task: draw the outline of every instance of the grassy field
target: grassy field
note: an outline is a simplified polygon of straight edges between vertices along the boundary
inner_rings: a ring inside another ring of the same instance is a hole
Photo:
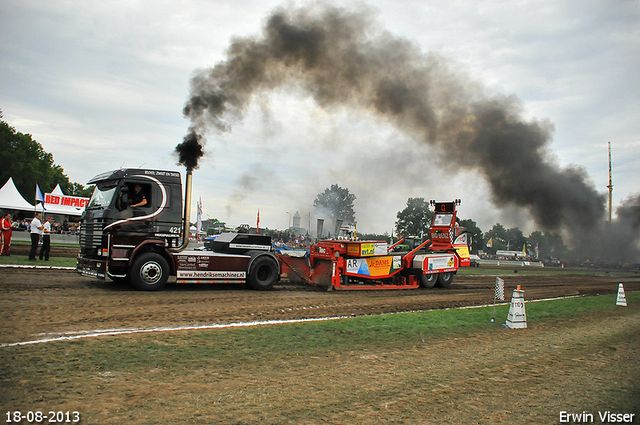
[[[399,423],[546,423],[562,409],[580,411],[598,407],[631,412],[638,408],[640,392],[636,362],[639,349],[640,293],[626,293],[630,308],[615,307],[615,295],[526,303],[529,330],[511,330],[502,328],[509,306],[497,306],[495,325],[490,322],[494,308],[482,308],[395,314],[315,322],[200,331],[138,334],[21,346],[0,347],[1,410],[79,410],[87,423],[378,423],[390,420]]]

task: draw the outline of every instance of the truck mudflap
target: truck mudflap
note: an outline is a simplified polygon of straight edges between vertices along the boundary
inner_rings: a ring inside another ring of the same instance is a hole
[[[91,277],[103,280],[105,279],[107,271],[107,262],[100,260],[86,259],[88,258],[78,257],[77,261],[76,272],[84,276]]]
[[[250,287],[257,290],[270,290],[279,279],[279,273],[280,267],[276,256],[269,252],[258,250],[250,250],[242,254],[236,254],[205,251],[184,251],[175,255],[176,279],[177,283],[218,283],[231,284],[246,283]]]

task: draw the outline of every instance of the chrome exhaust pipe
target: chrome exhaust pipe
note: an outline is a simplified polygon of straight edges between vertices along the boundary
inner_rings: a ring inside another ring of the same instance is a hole
[[[171,252],[176,253],[181,252],[185,250],[189,243],[190,219],[191,204],[192,190],[192,170],[187,170],[185,184],[185,200],[183,218],[184,221],[183,226],[183,243],[179,246],[175,248],[170,249]]]

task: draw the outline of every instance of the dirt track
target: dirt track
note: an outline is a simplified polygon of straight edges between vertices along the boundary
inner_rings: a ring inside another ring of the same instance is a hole
[[[126,328],[149,328],[253,321],[363,315],[404,311],[434,309],[493,303],[495,276],[457,276],[451,289],[322,292],[314,288],[280,283],[273,291],[265,292],[252,291],[238,286],[204,285],[170,285],[162,292],[137,292],[126,286],[79,276],[70,271],[0,268],[0,344],[34,340],[68,332]],[[571,275],[555,273],[529,276],[502,269],[507,301],[514,287],[521,285],[527,300],[566,296],[616,293],[619,282],[623,282],[627,291],[640,291],[640,276],[635,274],[622,277],[601,273]]]
[[[314,352],[314,356],[233,356],[199,360],[181,350],[194,346],[215,350],[213,345],[192,344],[189,339],[140,335],[92,340],[81,344],[43,344],[2,348],[0,408],[10,410],[79,411],[83,423],[173,424],[196,423],[300,423],[315,424],[446,423],[525,424],[558,423],[561,412],[590,412],[597,418],[600,411],[640,415],[638,367],[640,318],[637,303],[625,308],[613,308],[604,315],[582,315],[558,322],[531,323],[526,332],[512,332],[498,326],[461,338],[410,339],[396,346],[357,345],[347,351]],[[323,292],[304,286],[280,285],[272,292],[256,292],[239,287],[170,285],[162,292],[137,292],[126,286],[81,277],[70,271],[0,269],[0,343],[31,341],[75,332],[121,328],[149,328],[262,320],[356,315],[492,303],[495,276],[457,276],[451,289],[349,292]],[[503,269],[507,299],[515,286],[522,285],[527,300],[570,295],[615,293],[620,281],[628,292],[640,290],[639,275],[576,274],[568,275],[549,270],[550,274],[530,276]],[[105,359],[99,355],[107,346],[110,351]]]

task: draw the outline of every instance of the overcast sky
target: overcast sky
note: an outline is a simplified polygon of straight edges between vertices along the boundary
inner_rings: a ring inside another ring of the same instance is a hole
[[[68,1],[3,0],[0,4],[0,104],[6,121],[20,132],[32,134],[64,169],[71,180],[83,184],[98,173],[123,166],[181,170],[171,152],[186,134],[190,123],[181,114],[189,95],[189,81],[194,72],[222,61],[233,36],[260,36],[266,17],[282,3],[274,1]],[[376,11],[377,25],[416,44],[423,53],[435,52],[450,60],[451,66],[492,93],[515,96],[521,100],[527,119],[547,120],[556,128],[548,151],[561,168],[575,164],[585,168],[598,192],[606,193],[608,181],[607,141],[613,146],[614,206],[640,191],[640,9],[639,1],[578,0],[502,1],[498,0],[448,1],[377,0],[363,3]],[[416,152],[410,137],[368,116],[347,110],[322,110],[307,96],[278,89],[255,100],[242,121],[235,124],[231,132],[207,139],[206,157],[194,175],[193,197],[203,199],[205,217],[218,218],[232,225],[255,224],[259,208],[262,227],[287,228],[290,215],[300,211],[305,227],[314,197],[333,183],[347,188],[358,197],[355,204],[359,232],[392,232],[397,212],[403,209],[409,196],[441,201],[461,198],[460,216],[474,219],[485,232],[496,222],[532,231],[527,213],[509,208],[498,210],[489,202],[488,187],[481,177],[469,171],[452,174],[432,164],[424,151]],[[374,160],[373,150],[384,153],[387,161]],[[340,2],[350,8],[356,3]]]

